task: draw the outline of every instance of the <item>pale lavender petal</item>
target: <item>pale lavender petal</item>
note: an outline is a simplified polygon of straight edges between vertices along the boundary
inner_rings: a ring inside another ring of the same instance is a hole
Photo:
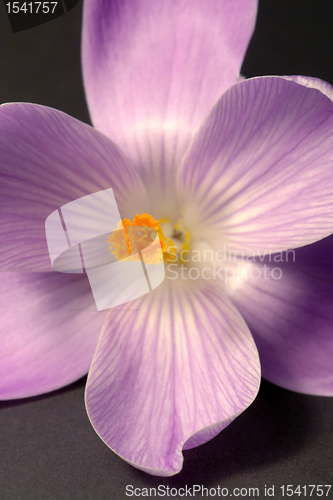
[[[260,369],[257,352],[251,336],[241,316],[224,294],[212,283],[187,280],[172,281],[168,279],[158,289],[128,305],[111,310],[106,320],[88,378],[86,393],[86,403],[89,417],[95,429],[105,443],[124,459],[136,467],[155,475],[169,476],[178,472],[183,465],[182,449],[197,446],[212,438],[225,427],[250,404],[256,395],[260,380]]]
[[[293,76],[285,76],[284,78],[288,79],[300,84],[309,88],[314,88],[321,91],[324,94],[332,100],[333,100],[333,88],[331,84],[318,78],[302,76],[300,75],[297,75]]]
[[[243,261],[235,278],[228,281],[227,292],[242,314],[250,328],[259,351],[263,376],[278,385],[294,391],[322,395],[333,395],[333,263],[333,235],[319,242],[285,253],[279,253],[251,263]]]
[[[0,315],[1,319],[0,332],[1,343],[0,352],[0,399],[20,398],[48,392],[66,385],[78,379],[88,372],[105,314],[97,312],[86,276],[69,275],[58,273],[9,273],[1,273],[0,290]]]
[[[83,27],[83,68],[87,100],[94,125],[119,145],[136,165],[148,186],[153,186],[149,191],[160,217],[164,215],[158,200],[162,190],[164,200],[174,203],[174,175],[183,154],[193,134],[214,103],[227,88],[237,81],[242,61],[254,27],[257,4],[257,0],[183,0],[167,1],[145,0],[87,0],[85,4]],[[166,189],[166,182],[170,183]]]
[[[45,219],[55,210],[65,204],[83,196],[105,189],[112,188],[122,217],[134,217],[136,213],[148,210],[146,190],[134,169],[118,148],[107,138],[89,126],[51,108],[29,104],[9,104],[0,106],[0,270],[52,271],[45,235]]]
[[[198,237],[205,238],[219,250],[225,245],[232,250],[263,252],[276,251],[304,245],[315,241],[331,233],[333,226],[333,103],[322,93],[281,77],[263,77],[252,79],[236,84],[223,95],[203,124],[186,154],[179,175],[180,198],[185,208],[184,225]]]

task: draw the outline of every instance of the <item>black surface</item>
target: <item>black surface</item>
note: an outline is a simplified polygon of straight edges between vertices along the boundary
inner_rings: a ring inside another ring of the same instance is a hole
[[[45,2],[35,2],[23,0],[3,0],[11,27],[13,34],[51,21],[66,13],[60,0],[52,2],[47,1]]]
[[[0,500],[35,500],[110,499],[121,500],[126,498],[126,484],[141,488],[162,485],[178,488],[195,484],[207,487],[248,488],[259,488],[259,498],[264,498],[264,488],[275,484],[275,498],[282,499],[280,485],[333,484],[333,399],[296,394],[263,381],[258,397],[251,407],[211,442],[185,453],[184,469],[179,475],[166,479],[153,477],[133,468],[121,460],[102,443],[91,427],[85,412],[83,397],[85,379],[67,388],[48,395],[17,401],[0,403]],[[30,30],[12,34],[3,3],[0,3],[0,102],[15,101],[35,102],[55,107],[89,123],[80,73],[80,28],[81,4],[58,19]],[[263,0],[260,5],[257,27],[241,72],[247,76],[267,74],[302,74],[320,77],[333,84],[333,0]],[[257,498],[249,493],[239,497],[249,499]],[[196,498],[214,498],[201,495],[197,493]],[[326,498],[333,498],[332,490]],[[300,498],[296,495],[288,498]]]

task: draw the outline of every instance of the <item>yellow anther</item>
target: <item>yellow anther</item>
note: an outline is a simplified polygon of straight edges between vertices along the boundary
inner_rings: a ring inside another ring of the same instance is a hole
[[[140,252],[145,249],[145,263],[156,264],[161,261],[161,257],[160,248],[163,254],[166,249],[166,245],[164,242],[164,236],[159,222],[157,221],[149,214],[145,214],[139,215],[137,214],[133,220],[124,219],[118,223],[118,227],[109,238],[110,247],[111,253],[115,256],[117,260],[122,260],[126,258],[128,260],[141,261]],[[153,244],[158,234],[161,245]]]
[[[139,261],[141,251],[145,249],[145,262],[155,264],[160,261],[160,248],[162,251],[164,262],[171,262],[179,260],[182,264],[188,262],[182,258],[185,252],[186,256],[190,247],[190,235],[188,231],[185,231],[181,220],[172,226],[169,219],[165,219],[155,220],[152,215],[144,213],[140,215],[137,214],[133,220],[124,219],[118,223],[118,227],[109,238],[110,248],[112,254],[119,260],[127,259]],[[159,247],[152,243],[158,234],[160,245]],[[162,225],[166,229],[167,237],[163,232]]]

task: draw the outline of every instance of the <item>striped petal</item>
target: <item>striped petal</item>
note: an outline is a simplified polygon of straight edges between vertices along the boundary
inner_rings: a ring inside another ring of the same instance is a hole
[[[136,467],[155,475],[170,476],[180,471],[183,459],[181,450],[200,445],[213,437],[225,427],[250,404],[256,395],[260,379],[260,368],[256,348],[246,325],[238,312],[214,284],[202,281],[167,279],[161,286],[143,298],[133,301],[129,306],[112,309],[106,319],[89,375],[86,390],[86,403],[89,417],[95,429],[105,443],[124,459]]]
[[[91,116],[95,126],[119,145],[134,163],[147,184],[157,217],[164,216],[159,200],[162,192],[167,202],[174,204],[174,181],[175,171],[192,136],[214,103],[227,88],[237,81],[243,58],[254,27],[257,4],[257,0],[204,0],[176,0],[172,1],[140,0],[87,0],[85,4],[83,27],[83,69],[86,93]]]
[[[122,217],[133,217],[139,210],[148,211],[146,191],[141,181],[129,162],[112,142],[94,129],[63,113],[50,108],[31,104],[8,104],[0,107],[0,270],[5,271],[52,271],[45,235],[45,220],[55,210],[65,204],[83,196],[112,187]]]
[[[0,290],[0,315],[1,319],[0,330],[0,399],[22,398],[48,392],[64,386],[80,378],[88,372],[105,314],[97,312],[87,278],[81,276],[56,273],[9,273],[1,273]]]
[[[147,198],[145,188],[126,158],[112,142],[90,127],[56,110],[32,104],[12,104],[0,106],[0,266],[1,274],[0,289],[1,303],[0,382],[0,398],[24,397],[49,391],[65,385],[87,373],[97,341],[104,315],[97,312],[87,278],[53,273],[46,242],[45,220],[55,210],[67,203],[88,194],[112,187],[122,216],[133,217],[137,210],[145,210]],[[37,271],[52,271],[40,275]]]
[[[327,82],[320,79],[319,78],[309,77],[298,75],[294,75],[296,76],[284,76],[285,79],[288,79],[305,86],[309,88],[313,88],[318,90],[328,97],[332,100],[333,100],[333,86]]]
[[[242,261],[232,278],[230,271],[227,290],[232,300],[242,314],[250,328],[259,351],[263,376],[274,383],[291,390],[311,394],[333,396],[333,311],[332,307],[333,289],[333,235],[313,244],[291,251],[276,254],[251,262]]]
[[[186,154],[178,178],[180,197],[186,210],[183,221],[191,232],[195,232],[219,249],[225,245],[232,250],[241,250],[246,253],[257,252],[261,253],[278,251],[308,244],[330,234],[333,227],[333,103],[320,91],[281,77],[264,77],[249,80],[236,84],[223,95],[203,124]]]

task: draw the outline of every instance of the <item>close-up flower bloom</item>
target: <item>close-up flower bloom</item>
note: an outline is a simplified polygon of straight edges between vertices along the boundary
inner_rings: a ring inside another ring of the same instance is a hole
[[[332,281],[328,262],[332,253],[333,207],[333,88],[324,81],[306,77],[260,77],[244,80],[238,73],[254,28],[257,5],[255,0],[176,0],[164,3],[153,0],[86,0],[84,9],[82,55],[84,82],[93,128],[57,110],[34,104],[7,104],[0,107],[1,301],[0,398],[5,399],[24,398],[66,386],[89,372],[86,389],[86,406],[91,423],[102,440],[127,462],[151,474],[169,476],[182,470],[183,451],[212,439],[250,405],[258,391],[261,376],[285,388],[310,394],[333,395]],[[169,258],[174,274],[146,296],[106,311],[97,312],[86,275],[60,274],[52,270],[45,234],[45,221],[52,212],[75,199],[112,187],[123,220],[134,221],[141,213],[151,220],[167,250],[172,243],[174,259]],[[212,255],[210,262],[197,260],[198,280],[186,255]],[[230,257],[227,263],[216,257],[224,248]],[[296,249],[295,258],[283,258],[290,249]],[[276,280],[275,267],[281,271]]]

